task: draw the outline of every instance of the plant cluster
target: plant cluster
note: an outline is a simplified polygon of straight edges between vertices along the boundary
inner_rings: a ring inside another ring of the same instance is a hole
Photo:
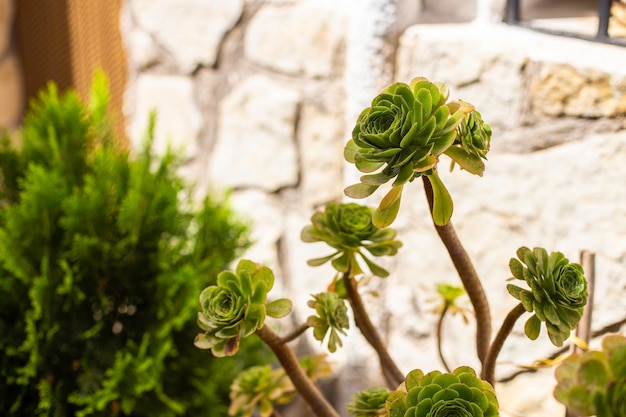
[[[347,411],[358,417],[496,417],[500,413],[494,388],[496,360],[517,319],[532,312],[524,328],[529,339],[536,339],[544,322],[550,341],[556,346],[562,345],[580,320],[588,297],[587,282],[581,266],[568,260],[562,253],[521,247],[509,264],[513,280],[524,281],[525,287],[509,284],[507,290],[520,302],[505,318],[497,333],[492,336],[490,307],[482,284],[450,221],[453,210],[452,198],[438,174],[439,162],[444,155],[466,172],[479,176],[483,173],[493,131],[473,105],[462,101],[449,101],[449,91],[445,85],[417,77],[408,84],[396,83],[384,89],[360,115],[344,151],[345,158],[361,172],[360,182],[346,188],[345,195],[356,199],[368,197],[384,184],[389,188],[376,209],[354,203],[332,203],[314,213],[301,235],[304,242],[323,242],[333,250],[328,256],[309,260],[309,265],[316,266],[330,262],[336,272],[325,292],[315,294],[308,305],[316,312],[305,323],[282,337],[260,318],[277,303],[282,307],[274,317],[286,315],[290,307],[286,300],[267,301],[265,293],[256,293],[254,281],[228,272],[228,279],[218,277],[218,286],[232,282],[229,287],[237,298],[211,286],[200,295],[202,310],[199,323],[209,341],[199,347],[212,348],[218,354],[235,354],[233,339],[254,333],[271,348],[292,385],[317,417],[338,417],[339,413],[321,393],[300,365],[289,343],[309,329],[320,343],[326,340],[331,353],[341,346],[348,327],[347,308],[351,308],[356,326],[376,352],[387,385],[355,393]],[[438,290],[441,298],[439,329],[446,313],[459,313],[466,317],[466,309],[457,304],[458,297],[467,294],[476,318],[476,348],[481,370],[463,366],[445,372],[414,370],[404,374],[391,357],[361,298],[360,287],[368,274],[387,279],[389,272],[373,261],[370,257],[395,256],[402,246],[392,225],[398,214],[403,189],[419,177],[422,181],[435,229],[451,257],[463,287],[439,283]],[[590,353],[565,362],[560,373],[556,398],[566,403],[581,392],[589,394],[589,401],[577,410],[598,412],[598,417],[624,416],[624,344],[608,338],[605,357]],[[254,370],[259,374],[255,401],[262,416],[280,415],[267,404],[282,400],[287,383],[275,376],[270,368]],[[265,267],[245,261],[250,271],[261,271]],[[211,306],[219,314],[209,314],[207,306]],[[242,389],[240,383],[233,386],[234,393]],[[241,415],[231,408],[231,415]],[[248,407],[242,415],[251,414]]]
[[[264,362],[270,352],[254,339],[248,339],[238,361],[219,361],[188,343],[196,333],[197,294],[246,247],[246,229],[224,202],[210,196],[197,203],[176,172],[179,164],[170,152],[160,158],[150,154],[150,131],[144,147],[133,157],[109,127],[107,111],[108,91],[103,75],[95,78],[89,105],[82,102],[74,90],[60,94],[52,83],[31,105],[18,139],[5,137],[0,147],[0,370],[0,408],[2,416],[205,416],[207,408],[222,416],[228,409],[228,386],[241,368]]]

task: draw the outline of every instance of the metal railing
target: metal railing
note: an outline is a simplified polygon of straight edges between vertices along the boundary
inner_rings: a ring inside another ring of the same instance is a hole
[[[613,37],[609,36],[609,23],[611,16],[611,7],[614,0],[598,0],[597,10],[598,22],[598,27],[595,35],[589,35],[578,33],[533,26],[527,22],[523,21],[520,9],[520,0],[507,0],[505,16],[505,23],[513,25],[521,26],[541,32],[559,36],[563,36],[616,45],[621,46],[626,46],[626,39]]]

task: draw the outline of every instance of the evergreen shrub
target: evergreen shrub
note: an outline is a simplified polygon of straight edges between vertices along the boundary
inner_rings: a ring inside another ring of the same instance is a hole
[[[239,370],[261,362],[266,353],[251,341],[242,343],[243,357],[217,362],[208,352],[194,348],[198,295],[247,246],[246,227],[224,201],[210,196],[199,203],[192,200],[191,190],[176,173],[179,163],[172,151],[159,158],[150,153],[154,116],[150,122],[143,149],[133,156],[114,135],[107,120],[108,91],[104,75],[95,76],[90,101],[84,104],[74,90],[61,94],[52,83],[33,100],[18,139],[5,136],[0,147],[0,371],[0,409],[5,416],[215,416],[227,414],[229,385]]]

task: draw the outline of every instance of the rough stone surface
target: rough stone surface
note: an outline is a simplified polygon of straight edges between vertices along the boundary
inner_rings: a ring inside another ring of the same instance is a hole
[[[143,70],[159,62],[161,55],[158,45],[154,41],[152,37],[147,33],[137,28],[133,28],[128,36],[128,53],[131,66],[139,70]]]
[[[498,44],[489,42],[485,39],[486,34],[477,29],[473,25],[437,25],[437,30],[412,25],[401,37],[397,56],[397,79],[406,82],[417,76],[423,76],[432,80],[446,83],[451,91],[451,98],[464,100],[473,104],[480,110],[484,118],[494,127],[508,128],[519,124],[522,101],[522,69],[525,63],[525,57],[517,49],[503,48]],[[467,33],[454,36],[446,32],[456,30],[457,26],[467,27]]]
[[[214,65],[217,60],[220,44],[225,34],[232,28],[242,15],[243,9],[243,0],[180,0],[176,1],[164,0],[131,0],[131,9],[140,26],[153,35],[176,59],[180,68],[185,72],[191,72],[199,65]]]
[[[559,116],[564,115],[568,116],[593,118],[615,116],[621,111],[620,104],[624,96],[614,88],[610,74],[589,70],[584,71],[567,64],[543,64],[532,82],[532,100],[533,110],[540,115]]]
[[[209,163],[210,178],[219,186],[236,188],[259,187],[268,191],[274,191],[283,187],[295,187],[298,181],[298,154],[295,141],[295,125],[299,95],[295,90],[284,87],[264,76],[255,75],[239,83],[222,102],[216,144]]]
[[[342,40],[344,27],[341,10],[337,6],[336,2],[328,0],[310,0],[297,3],[291,7],[279,6],[266,6],[257,13],[250,23],[244,40],[245,54],[252,61],[260,65],[282,72],[290,74],[303,74],[310,77],[324,77],[329,76],[332,70],[337,49]]]
[[[17,57],[13,54],[9,54],[0,59],[0,127],[5,127],[14,128],[18,122],[22,112],[24,104],[24,93],[22,85],[21,69]]]
[[[232,206],[241,217],[243,221],[249,224],[251,232],[250,238],[255,245],[244,254],[243,258],[268,266],[277,274],[281,272],[277,249],[278,243],[285,231],[285,218],[282,206],[278,197],[270,195],[260,190],[243,190],[234,193],[230,199]],[[277,280],[279,286],[281,281]]]
[[[146,132],[150,113],[156,111],[156,122],[153,147],[159,153],[164,153],[169,145],[175,151],[190,159],[196,156],[198,151],[197,141],[202,125],[201,115],[195,104],[193,84],[190,79],[182,76],[142,74],[137,79],[133,97],[135,104],[132,114],[132,121],[129,128],[131,140],[135,149],[139,149]]]
[[[337,118],[323,112],[316,105],[305,105],[302,109],[299,126],[301,164],[302,168],[302,179],[301,186],[304,203],[308,206],[317,206],[332,201],[340,200],[343,196],[343,182],[341,181],[344,163],[343,156],[343,149],[344,143],[342,125]]]

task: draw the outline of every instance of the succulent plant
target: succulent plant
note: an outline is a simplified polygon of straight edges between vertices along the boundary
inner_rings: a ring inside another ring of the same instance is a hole
[[[349,329],[349,321],[347,313],[347,307],[344,300],[340,298],[338,294],[333,292],[324,292],[312,296],[313,300],[308,301],[308,306],[316,310],[317,315],[309,316],[306,323],[313,328],[313,336],[322,343],[328,333],[328,348],[330,352],[335,352],[337,348],[343,345],[339,334],[346,335],[345,329]]]
[[[229,409],[229,416],[251,417],[257,409],[260,417],[269,417],[273,414],[275,404],[281,404],[289,402],[294,397],[294,387],[282,368],[274,369],[269,365],[261,365],[248,368],[241,372],[239,374],[233,382],[230,389],[230,397],[231,403]]]
[[[385,407],[386,401],[390,391],[385,387],[375,387],[355,393],[351,398],[351,402],[347,404],[347,411],[356,417],[378,417],[387,416],[388,412]]]
[[[464,124],[464,117],[475,109],[472,105],[459,101],[453,101],[446,104],[449,94],[448,88],[443,83],[433,83],[424,78],[415,78],[408,84],[396,83],[384,89],[359,116],[352,132],[352,139],[346,144],[344,155],[347,161],[354,163],[359,171],[365,173],[360,179],[360,183],[347,187],[345,193],[351,198],[366,198],[382,185],[392,180],[392,188],[381,202],[374,216],[374,223],[380,227],[386,227],[394,221],[399,210],[402,188],[407,183],[422,175],[428,176],[433,186],[435,195],[433,218],[437,224],[447,224],[452,212],[452,201],[436,171],[438,157],[452,146],[461,132],[473,132],[466,120],[467,129],[457,129]],[[452,159],[461,158],[459,164],[463,167],[468,158],[461,147],[459,152],[449,154]],[[474,117],[472,127],[479,125]]]
[[[556,346],[562,346],[582,316],[587,299],[587,283],[582,267],[576,263],[572,263],[560,252],[552,252],[549,256],[546,250],[542,248],[535,248],[531,250],[522,246],[517,252],[519,260],[514,258],[510,260],[509,266],[514,278],[525,281],[530,289],[524,289],[512,284],[507,284],[507,289],[512,296],[521,301],[526,311],[535,313],[527,321],[525,325],[525,334],[534,341],[540,333],[541,322],[545,323],[550,340]]]
[[[239,373],[231,385],[229,395],[231,402],[228,415],[242,417],[251,417],[257,410],[260,417],[268,417],[273,415],[275,405],[285,404],[291,401],[296,395],[296,390],[283,368],[274,369],[269,365],[261,365],[248,368]],[[332,372],[325,355],[309,355],[300,358],[299,363],[311,381],[326,377]]]
[[[356,255],[360,256],[374,275],[385,277],[389,275],[388,271],[375,263],[364,254],[364,249],[374,256],[395,255],[403,243],[395,239],[396,231],[390,228],[384,230],[377,227],[372,223],[373,209],[356,203],[328,203],[323,211],[316,211],[311,218],[311,224],[302,229],[301,238],[304,242],[316,242],[323,241],[336,250],[333,253],[325,257],[308,260],[308,264],[312,266],[318,266],[330,261],[335,269],[343,274],[349,272],[352,277],[364,273],[357,260]]]
[[[195,345],[203,349],[210,349],[214,355],[220,357],[234,355],[238,350],[240,339],[250,335],[263,326],[266,315],[278,318],[288,314],[291,309],[291,301],[284,299],[278,299],[266,304],[267,292],[273,287],[274,279],[273,272],[268,267],[260,266],[250,260],[241,260],[238,264],[235,271],[222,271],[217,278],[217,285],[207,287],[200,293],[200,302],[202,311],[198,313],[198,325],[204,332],[196,336]]]
[[[594,415],[598,417],[621,417],[626,416],[626,336],[614,334],[603,337],[601,351],[593,350],[578,354],[571,355],[558,366],[555,372],[557,384],[554,390],[554,397],[577,415],[586,416]]]
[[[390,417],[499,417],[498,404],[493,387],[487,382],[478,378],[475,371],[471,367],[464,366],[456,369],[450,373],[443,373],[436,371],[425,374],[419,369],[410,372],[399,389],[389,395],[386,405]]]
[[[465,114],[463,121],[457,128],[457,138],[452,146],[445,151],[445,154],[452,158],[453,164],[458,163],[464,169],[476,175],[481,175],[485,169],[483,159],[485,159],[490,147],[490,143],[492,131],[490,125],[484,122],[481,115],[478,111],[472,111]]]

